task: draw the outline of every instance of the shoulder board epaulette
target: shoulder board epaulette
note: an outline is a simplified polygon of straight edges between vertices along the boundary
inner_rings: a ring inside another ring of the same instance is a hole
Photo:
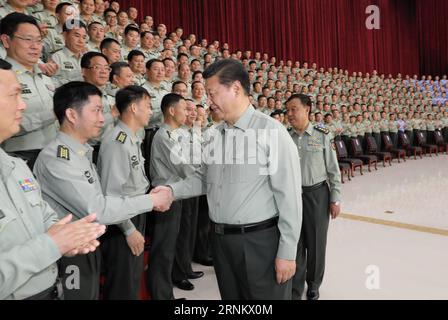
[[[315,128],[314,129],[325,134],[329,134],[330,132],[331,131],[327,128],[323,126],[317,125],[313,127]]]
[[[117,141],[121,143],[124,144],[127,138],[127,134],[125,132],[121,131],[116,138],[116,142]]]
[[[70,153],[68,148],[64,146],[60,145],[59,144],[57,151],[57,157],[62,159],[69,160],[70,160]]]

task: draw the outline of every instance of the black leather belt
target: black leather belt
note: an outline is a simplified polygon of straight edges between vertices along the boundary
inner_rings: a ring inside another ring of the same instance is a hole
[[[324,181],[316,184],[312,186],[302,186],[302,192],[304,193],[308,193],[316,190],[324,186],[328,182]]]
[[[54,285],[47,289],[39,293],[25,299],[26,300],[62,300],[63,294],[63,292],[62,285],[59,279],[58,278]]]
[[[219,235],[238,234],[242,234],[254,232],[259,231],[277,226],[278,222],[278,216],[258,223],[241,225],[218,224],[212,222],[214,232]]]

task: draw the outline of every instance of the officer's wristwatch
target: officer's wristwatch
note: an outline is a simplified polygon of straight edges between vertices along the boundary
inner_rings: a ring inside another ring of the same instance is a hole
[[[334,205],[339,206],[340,206],[340,201],[336,201],[338,202],[333,202]]]

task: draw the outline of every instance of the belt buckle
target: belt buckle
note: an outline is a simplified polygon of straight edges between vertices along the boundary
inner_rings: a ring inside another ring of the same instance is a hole
[[[224,235],[224,226],[216,224],[214,226],[214,230],[216,234]]]

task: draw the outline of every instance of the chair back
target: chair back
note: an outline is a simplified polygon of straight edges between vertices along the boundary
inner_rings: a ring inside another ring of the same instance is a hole
[[[336,147],[336,151],[338,158],[344,158],[348,157],[348,154],[346,146],[344,142],[345,141],[339,140],[334,142]]]
[[[377,146],[375,138],[371,136],[368,136],[367,139],[367,153],[371,154],[373,153],[377,153],[378,151],[378,146]]]

